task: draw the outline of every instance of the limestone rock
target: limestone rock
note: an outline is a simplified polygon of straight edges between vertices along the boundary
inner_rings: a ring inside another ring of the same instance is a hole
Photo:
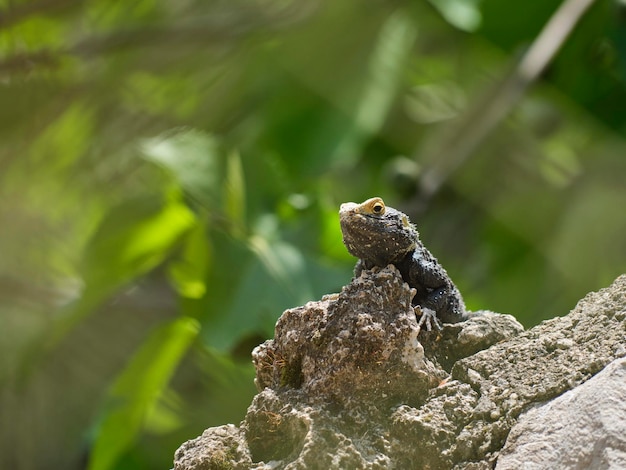
[[[590,380],[547,403],[534,407],[520,415],[518,422],[512,429],[498,460],[496,470],[535,470],[551,468],[568,469],[626,469],[626,358],[621,358],[614,361]]]
[[[287,387],[300,390],[307,401],[328,402],[347,404],[351,401],[410,401],[424,396],[427,390],[437,385],[447,375],[424,356],[424,349],[417,339],[419,332],[417,320],[410,302],[415,292],[404,282],[395,268],[391,266],[382,270],[367,271],[343,289],[335,299],[309,303],[304,306],[285,311],[277,322],[274,340],[267,341],[253,352],[253,359],[257,372],[257,389]]]
[[[611,379],[596,374],[617,358],[626,356],[626,276],[619,277],[611,287],[586,296],[569,315],[549,320],[526,332],[512,316],[482,311],[465,322],[447,325],[442,330],[420,331],[410,301],[416,292],[404,283],[394,266],[364,272],[338,294],[284,312],[276,326],[275,337],[256,348],[253,355],[258,393],[239,427],[229,425],[207,429],[201,436],[182,445],[175,455],[175,470],[222,468],[287,469],[335,468],[376,469],[396,468],[465,469],[514,468],[519,462],[533,462],[515,453],[533,448],[535,430],[540,429],[541,410],[560,409],[570,393],[590,399],[608,386],[624,391],[623,372],[606,370]],[[596,407],[589,406],[588,418],[580,421],[582,426],[594,425],[597,433],[578,428],[579,438],[593,441],[587,444],[600,452],[609,433],[603,400],[598,400]],[[625,452],[623,439],[614,438],[600,458],[584,462],[621,463]],[[623,400],[608,413],[624,413]],[[527,468],[556,468],[552,465]],[[567,445],[558,451],[568,453]],[[625,433],[616,425],[614,431]]]
[[[202,435],[184,443],[175,453],[175,468],[183,468],[189,470],[200,470],[225,468],[238,469],[247,469],[252,467],[252,461],[241,430],[232,424],[206,429]]]

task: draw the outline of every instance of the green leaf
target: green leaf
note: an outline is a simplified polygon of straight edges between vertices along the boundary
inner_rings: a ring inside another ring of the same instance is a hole
[[[468,32],[474,32],[481,26],[482,17],[479,6],[479,0],[429,0],[431,4],[435,7],[449,24],[461,30]]]
[[[308,277],[305,260],[301,252],[291,245],[283,241],[267,239],[259,235],[254,235],[250,240],[249,244],[255,256],[252,262],[247,267],[242,279],[238,280],[237,288],[232,297],[232,302],[225,313],[213,319],[209,327],[204,330],[209,344],[221,351],[227,350],[234,345],[237,340],[248,334],[262,332],[271,335],[276,320],[284,309],[298,305],[312,299],[311,283]]]
[[[393,103],[399,79],[410,56],[417,32],[415,27],[409,16],[398,10],[388,18],[383,25],[379,35],[377,44],[370,59],[368,79],[359,101],[354,110],[352,128],[346,133],[336,147],[333,158],[344,164],[354,164],[366,139],[380,130],[385,121]]]
[[[96,308],[98,304],[123,284],[147,272],[163,262],[183,234],[192,228],[195,223],[195,216],[187,206],[175,200],[163,201],[160,196],[147,196],[128,201],[116,207],[105,216],[84,250],[81,271],[85,285],[82,295],[73,303],[67,307],[51,331],[47,332],[44,348],[53,346],[77,323]]]
[[[88,289],[96,289],[106,291],[150,270],[163,261],[176,241],[186,232],[192,228],[195,222],[195,216],[187,206],[177,201],[160,201],[158,197],[150,196],[128,201],[112,210],[104,219],[87,245],[84,253],[82,274]]]
[[[193,229],[186,235],[179,257],[170,263],[168,271],[169,277],[171,282],[179,294],[183,297],[193,299],[199,299],[206,293],[206,276],[210,261],[211,255],[209,242],[206,231],[206,226],[202,223],[197,223]]]
[[[34,164],[40,167],[40,171],[45,170],[58,177],[65,176],[62,172],[81,158],[88,150],[93,133],[93,119],[92,112],[85,106],[81,104],[75,104],[68,107],[64,112],[51,122],[44,132],[31,145],[31,157]]]
[[[168,133],[155,138],[144,140],[141,146],[144,158],[160,166],[170,172],[176,179],[182,188],[205,207],[210,208],[215,206],[215,201],[219,200],[220,182],[222,181],[221,174],[218,143],[216,139],[209,135],[196,130],[179,130],[174,133]]]
[[[43,47],[50,49],[62,48],[64,37],[68,32],[64,29],[64,24],[58,21],[53,18],[42,15],[27,15],[24,20],[14,25],[9,34],[3,33],[0,37],[0,50],[15,50],[17,43],[22,49],[31,50],[37,50]],[[6,7],[7,9],[7,2],[2,2],[3,14]],[[19,37],[19,41],[15,39]]]
[[[311,296],[311,294],[306,277],[304,260],[300,251],[295,247],[285,242],[277,240],[270,240],[259,235],[256,235],[250,238],[250,246],[256,254],[264,269],[277,284],[281,289],[283,297],[290,297],[295,301],[303,301]]]
[[[196,321],[188,317],[180,317],[154,330],[116,380],[110,392],[108,402],[99,425],[88,468],[90,470],[106,470],[112,468],[117,460],[132,444],[141,430],[147,412],[153,407],[188,348],[197,335],[199,328]]]
[[[246,200],[244,175],[240,155],[234,151],[229,154],[227,159],[226,174],[226,179],[224,184],[225,206],[226,214],[233,225],[233,228],[236,234],[243,234],[245,226],[245,204]]]
[[[152,406],[147,410],[143,425],[146,433],[153,434],[167,434],[172,433],[184,425],[184,413],[183,408],[185,403],[183,398],[177,393],[170,388],[166,388]]]

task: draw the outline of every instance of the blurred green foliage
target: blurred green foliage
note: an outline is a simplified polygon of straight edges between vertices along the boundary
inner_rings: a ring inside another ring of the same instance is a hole
[[[595,2],[536,84],[467,159],[457,165],[442,151],[458,129],[481,125],[481,113],[469,118],[465,112],[477,103],[498,101],[497,85],[560,4],[555,0],[532,0],[514,3],[494,0],[292,1],[266,0],[214,2],[18,0],[0,2],[0,334],[0,468],[73,468],[108,469],[169,468],[176,447],[209,426],[240,421],[254,393],[250,349],[273,335],[273,325],[283,310],[337,291],[350,280],[353,261],[342,246],[337,217],[338,204],[378,195],[411,215],[424,240],[458,283],[470,307],[512,313],[528,326],[555,315],[564,315],[586,292],[603,287],[624,271],[626,259],[626,107],[626,38],[624,2]],[[421,188],[433,164],[445,169],[443,182],[426,198]]]

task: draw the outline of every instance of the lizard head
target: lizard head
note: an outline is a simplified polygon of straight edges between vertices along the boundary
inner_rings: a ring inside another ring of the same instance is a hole
[[[384,201],[379,197],[374,197],[360,204],[351,202],[342,204],[339,212],[344,244],[351,254],[373,265],[382,266],[399,261],[409,252],[415,248],[418,238],[417,232],[404,213],[385,205]]]

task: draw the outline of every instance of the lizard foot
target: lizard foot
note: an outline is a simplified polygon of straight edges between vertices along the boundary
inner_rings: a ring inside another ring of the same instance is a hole
[[[426,324],[426,330],[431,332],[433,323],[437,329],[442,330],[443,328],[441,323],[436,314],[434,310],[418,306],[414,306],[414,310],[417,316],[421,316],[418,322],[418,328],[421,330],[422,325]]]

